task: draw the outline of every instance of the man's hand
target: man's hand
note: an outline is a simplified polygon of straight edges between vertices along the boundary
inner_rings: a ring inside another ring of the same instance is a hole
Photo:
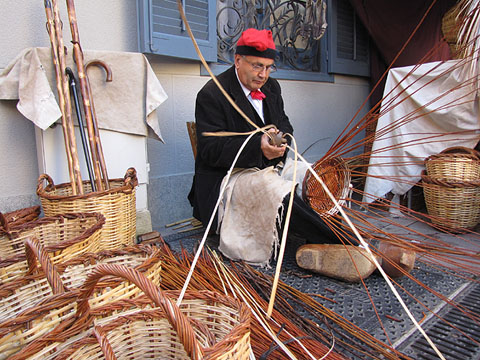
[[[266,134],[263,134],[261,140],[261,149],[265,157],[269,160],[275,159],[276,158],[281,157],[285,154],[286,146],[287,145],[283,144],[279,146],[271,145],[269,142],[270,137]],[[272,128],[267,131],[274,134],[275,134],[276,130]]]

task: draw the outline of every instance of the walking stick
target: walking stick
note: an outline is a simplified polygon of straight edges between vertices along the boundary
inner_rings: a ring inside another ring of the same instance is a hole
[[[79,101],[78,94],[76,86],[76,81],[75,76],[71,68],[67,67],[66,72],[69,78],[69,82],[72,95],[74,102],[78,123],[80,135],[88,172],[92,190],[94,193],[96,190],[96,186],[95,184],[93,170],[91,162],[90,153],[87,140],[85,135],[85,131]]]
[[[73,194],[83,194],[83,189],[74,131],[71,116],[71,106],[68,83],[64,70],[65,68],[65,58],[61,23],[56,0],[44,0],[47,22],[47,29],[50,40],[52,52],[52,57],[55,69],[56,83],[62,119],[62,124],[69,174]]]
[[[100,155],[98,151],[97,143],[100,139],[96,139],[91,109],[90,98],[85,72],[85,68],[82,49],[81,49],[78,30],[77,26],[75,9],[73,0],[67,0],[67,8],[72,38],[74,60],[76,64],[80,86],[80,88],[83,100],[84,113],[86,122],[90,145],[91,154],[96,185],[98,191],[103,191],[104,187],[102,181],[100,166]]]
[[[109,184],[107,170],[105,160],[103,154],[103,148],[101,143],[94,103],[92,94],[90,84],[88,73],[88,68],[93,65],[101,67],[105,70],[106,74],[106,82],[112,82],[112,72],[109,66],[104,62],[100,60],[92,60],[85,65],[85,73],[88,93],[90,97],[89,99],[91,108],[92,122],[93,123],[96,142],[98,149],[98,157],[100,162],[100,166],[103,178],[104,184],[106,189],[109,189]]]

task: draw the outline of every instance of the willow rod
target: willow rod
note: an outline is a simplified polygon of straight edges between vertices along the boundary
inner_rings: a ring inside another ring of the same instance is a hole
[[[92,160],[96,186],[98,191],[104,190],[104,186],[102,180],[102,174],[97,142],[100,139],[96,139],[92,116],[92,112],[90,100],[90,95],[88,90],[83,53],[80,44],[79,34],[77,25],[75,8],[73,0],[66,0],[69,20],[72,38],[73,50],[73,54],[77,69],[81,92],[83,99],[84,114],[89,138]]]
[[[62,126],[64,138],[68,168],[69,176],[73,195],[83,194],[82,181],[73,125],[71,114],[71,104],[68,80],[65,71],[66,70],[65,57],[61,23],[56,0],[45,0],[44,3],[47,21],[47,29],[51,45],[52,56],[55,72],[56,84],[62,121]]]

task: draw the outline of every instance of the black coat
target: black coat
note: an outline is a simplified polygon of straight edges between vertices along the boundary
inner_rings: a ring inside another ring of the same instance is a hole
[[[247,136],[231,136],[225,137],[203,136],[202,133],[223,131],[238,132],[248,132],[255,129],[231,105],[214,82],[210,80],[199,92],[197,96],[195,114],[197,138],[197,152],[195,164],[195,174],[191,191],[188,197],[193,208],[193,215],[206,226],[215,207],[219,194],[221,183],[242,144]],[[284,133],[293,134],[293,129],[284,111],[284,106],[280,86],[277,80],[270,78],[260,90],[267,96],[263,101],[264,117],[266,124],[273,124]],[[236,68],[232,67],[216,77],[220,83],[236,104],[246,115],[260,127],[264,125],[257,113],[243,92],[235,73]],[[277,164],[286,157],[270,160],[264,157],[260,146],[262,133],[257,133],[248,143],[242,152],[236,164],[235,168],[248,168],[257,167],[261,169]],[[216,228],[215,220],[212,230]]]

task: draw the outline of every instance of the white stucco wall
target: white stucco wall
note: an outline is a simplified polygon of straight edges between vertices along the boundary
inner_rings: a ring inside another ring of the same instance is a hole
[[[200,76],[200,66],[198,62],[165,57],[147,55],[149,60],[169,98],[158,109],[158,117],[165,144],[148,139],[148,159],[150,166],[148,193],[148,207],[152,217],[153,228],[159,229],[165,224],[191,216],[191,209],[186,198],[190,187],[194,166],[193,157],[185,123],[194,120],[194,107],[196,94],[209,78]],[[324,83],[280,80],[284,95],[286,111],[295,129],[295,136],[301,152],[319,138],[326,138],[307,152],[306,156],[312,162],[323,155],[364,101],[369,91],[367,79],[337,76],[334,83]],[[38,173],[34,126],[19,114],[13,101],[0,101],[0,202],[0,212],[29,205],[36,200],[35,190]],[[76,0],[76,7],[81,44],[84,49],[122,51],[137,51],[136,2],[132,0]],[[0,72],[26,47],[50,46],[45,28],[45,14],[42,1],[21,0],[14,2],[1,0],[2,14],[0,21]],[[67,43],[70,38],[65,2],[60,2],[61,14],[64,24],[64,38]]]

